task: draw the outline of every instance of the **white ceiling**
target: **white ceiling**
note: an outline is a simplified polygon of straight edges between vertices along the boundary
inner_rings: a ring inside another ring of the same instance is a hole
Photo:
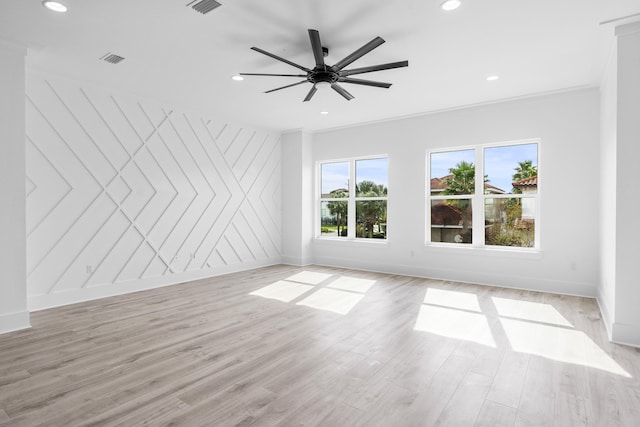
[[[116,88],[183,108],[275,130],[304,129],[315,130],[429,112],[504,99],[599,84],[612,26],[599,23],[640,13],[640,0],[463,0],[461,8],[447,13],[440,8],[441,0],[272,0],[219,0],[223,5],[205,16],[186,6],[189,0],[60,0],[70,7],[67,14],[57,14],[42,7],[40,0],[0,0],[0,38],[28,46],[27,67]],[[230,79],[237,72],[282,73],[298,74],[299,70],[249,49],[254,45],[312,69],[314,63],[307,32],[311,28],[319,30],[323,45],[331,49],[326,63],[335,63],[378,35],[387,42],[352,64],[349,68],[406,60],[410,67],[353,76],[394,83],[390,89],[344,85],[356,98],[348,102],[332,90],[318,92],[310,102],[301,102],[311,86],[306,84],[268,94],[262,92],[302,79],[279,77],[248,77],[241,83]],[[127,58],[116,66],[98,60],[109,51]],[[494,83],[484,79],[493,73],[502,77]]]

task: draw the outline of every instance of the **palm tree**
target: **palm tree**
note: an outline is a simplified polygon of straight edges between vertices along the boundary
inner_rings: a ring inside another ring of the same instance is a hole
[[[386,221],[386,200],[359,200],[357,203],[357,222],[362,223],[363,229],[364,237],[373,237],[373,232],[375,224],[380,224]],[[368,198],[383,197],[387,196],[387,189],[384,185],[364,180],[356,185],[356,193],[357,197],[364,197]]]
[[[345,201],[332,201],[327,203],[327,207],[329,211],[332,215],[335,215],[337,228],[337,235],[342,236],[343,229],[347,224],[347,217],[348,203]],[[330,197],[338,199],[341,198],[346,198],[348,194],[343,191],[339,190],[335,190],[330,193]]]
[[[444,178],[443,183],[445,184],[445,188],[442,193],[446,195],[450,195],[473,194],[475,189],[475,167],[473,163],[464,161],[460,161],[455,167],[449,169],[450,175]]]
[[[519,166],[513,169],[516,171],[513,175],[512,178],[514,182],[527,178],[537,176],[538,171],[537,170],[537,166],[532,166],[532,160],[525,160],[527,161],[518,162]]]
[[[442,193],[446,195],[473,195],[475,190],[475,165],[471,162],[461,161],[454,167],[449,169],[450,175],[444,178],[443,182],[446,186]],[[456,199],[452,200],[448,200],[447,203],[456,207],[461,210],[462,227],[465,230],[471,227],[471,204],[469,199]],[[485,176],[485,182],[489,181]]]
[[[518,162],[518,167],[514,168],[515,172],[512,176],[513,182],[519,181],[527,178],[536,177],[538,173],[537,166],[533,166],[532,160],[527,160]],[[518,188],[513,188],[511,193],[518,194],[522,191]]]

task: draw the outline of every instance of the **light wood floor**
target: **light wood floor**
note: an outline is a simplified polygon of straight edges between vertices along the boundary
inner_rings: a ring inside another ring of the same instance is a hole
[[[640,352],[631,348],[609,344],[594,300],[322,267],[273,267],[32,313],[32,329],[0,336],[0,425],[23,426],[102,425],[259,426],[474,426],[640,426]]]

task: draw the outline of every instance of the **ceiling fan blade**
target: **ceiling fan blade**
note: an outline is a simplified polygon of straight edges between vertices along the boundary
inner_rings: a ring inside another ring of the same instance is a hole
[[[303,102],[306,102],[310,100],[317,91],[317,89],[314,84],[310,90],[307,95],[304,99]]]
[[[331,86],[334,90],[344,97],[345,99],[350,100],[354,98],[350,93],[337,83],[335,83],[331,84]]]
[[[340,76],[344,77],[356,74],[360,74],[364,73],[384,70],[389,69],[404,67],[408,67],[408,61],[398,61],[400,62],[389,63],[372,66],[357,68],[349,70],[344,70],[339,72]]]
[[[257,73],[238,73],[239,75],[248,76],[269,76],[290,77],[307,77],[306,75],[298,74],[299,75],[289,74],[277,74]]]
[[[322,50],[322,46],[318,30],[310,29],[308,31],[311,44],[316,64],[317,67],[325,68],[324,55]]]
[[[345,67],[358,59],[371,51],[385,42],[385,40],[380,37],[376,37],[376,38],[372,40],[343,59],[334,65],[333,67],[336,71],[340,71]]]
[[[340,77],[337,82],[343,83],[347,83],[363,85],[370,86],[385,88],[389,88],[392,84],[391,83],[387,83],[368,80],[350,78],[346,77]]]
[[[269,90],[264,92],[265,93],[269,93],[283,89],[309,82],[306,80],[304,80],[299,82],[291,84],[281,87]]]
[[[285,63],[300,69],[308,73],[308,72],[312,71],[307,68],[276,55],[266,51],[257,47],[251,47],[251,49],[258,52]]]

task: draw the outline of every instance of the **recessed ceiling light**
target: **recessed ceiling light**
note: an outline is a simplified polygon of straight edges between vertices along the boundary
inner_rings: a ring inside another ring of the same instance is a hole
[[[486,80],[489,81],[495,81],[499,79],[500,77],[496,75],[493,75],[486,77]]]
[[[50,10],[61,13],[67,12],[68,8],[63,4],[59,2],[55,1],[52,1],[46,0],[42,2],[43,6]]]
[[[446,11],[451,11],[456,9],[460,7],[461,5],[461,1],[457,0],[446,0],[448,1],[444,1],[441,5],[441,8]]]
[[[244,80],[244,77],[239,75],[235,75],[231,78],[236,81],[240,81]]]
[[[322,115],[326,115],[330,113],[327,111],[321,111],[320,114]]]

